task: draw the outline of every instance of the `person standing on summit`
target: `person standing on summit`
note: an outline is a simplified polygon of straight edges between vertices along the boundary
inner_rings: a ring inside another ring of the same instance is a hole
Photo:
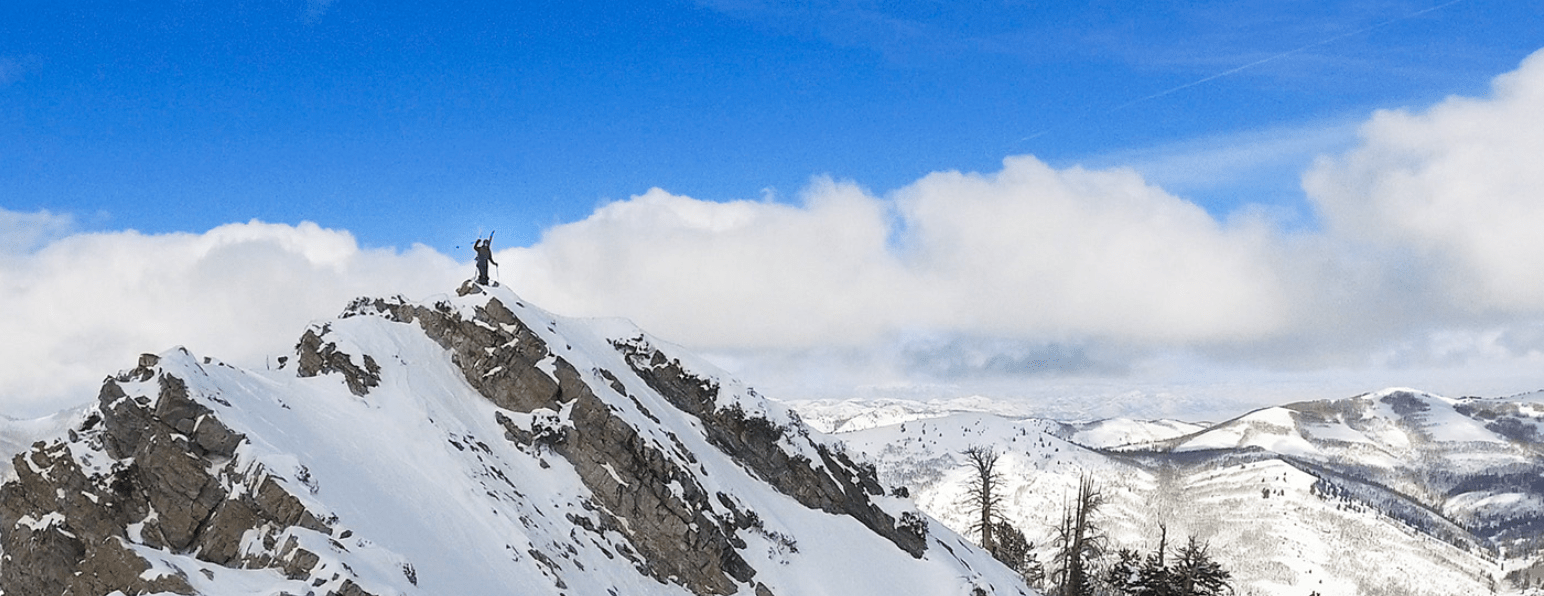
[[[491,232],[487,239],[478,238],[473,245],[476,254],[475,258],[478,275],[477,282],[480,285],[489,285],[488,272],[488,266],[490,262],[495,266],[499,264],[493,260],[491,250],[491,240],[493,235]]]

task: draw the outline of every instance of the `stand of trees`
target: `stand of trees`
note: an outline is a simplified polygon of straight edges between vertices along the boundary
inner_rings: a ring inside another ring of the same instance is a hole
[[[1158,548],[1145,556],[1134,549],[1120,549],[1109,561],[1108,541],[1097,522],[1097,514],[1107,499],[1088,476],[1081,478],[1075,498],[1064,506],[1062,518],[1054,530],[1051,542],[1054,552],[1050,575],[1034,553],[1034,545],[1004,515],[1001,491],[1002,475],[997,466],[999,454],[990,448],[975,446],[961,452],[973,473],[963,504],[974,519],[969,531],[978,534],[981,546],[1003,563],[1021,574],[1029,585],[1055,596],[1231,596],[1230,574],[1211,558],[1207,545],[1192,537],[1170,558],[1166,527],[1161,524]]]
[[[1200,543],[1192,536],[1188,538],[1187,544],[1178,551],[1171,563],[1166,556],[1166,528],[1160,527],[1162,533],[1158,549],[1144,557],[1134,550],[1122,549],[1117,555],[1117,559],[1107,570],[1104,582],[1114,594],[1134,596],[1224,596],[1234,594],[1229,582],[1230,574],[1211,558],[1204,543]]]

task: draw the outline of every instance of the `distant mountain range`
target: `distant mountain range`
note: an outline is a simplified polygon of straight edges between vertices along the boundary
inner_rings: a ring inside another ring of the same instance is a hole
[[[959,453],[974,445],[990,446],[1002,453],[1009,515],[1049,560],[1049,534],[1081,476],[1090,475],[1110,499],[1100,518],[1113,543],[1145,550],[1155,548],[1161,523],[1168,527],[1170,542],[1188,533],[1208,542],[1219,561],[1234,573],[1238,593],[1270,595],[1346,594],[1435,595],[1537,593],[1544,575],[1538,554],[1544,528],[1544,394],[1529,394],[1500,399],[1453,399],[1409,389],[1390,389],[1345,399],[1304,402],[1258,410],[1219,424],[1125,420],[1068,423],[1014,415],[1018,406],[979,399],[935,402],[859,401],[796,402],[791,404],[811,425],[827,428],[875,463],[882,481],[907,486],[921,508],[957,530],[970,527],[962,496],[969,474]]]

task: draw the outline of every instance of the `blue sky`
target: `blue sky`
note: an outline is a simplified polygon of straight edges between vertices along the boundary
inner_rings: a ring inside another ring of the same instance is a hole
[[[0,5],[0,313],[0,412],[34,414],[89,400],[103,374],[175,345],[249,366],[264,366],[306,327],[359,295],[435,296],[471,276],[469,240],[497,229],[495,278],[548,309],[573,316],[622,316],[714,359],[776,397],[980,395],[1041,401],[1049,414],[1214,417],[1281,400],[1334,397],[1401,384],[1452,395],[1500,395],[1544,388],[1544,167],[1544,148],[1544,5],[1513,1],[1077,3],[700,0],[696,2],[451,4],[281,0],[269,2],[11,2]]]
[[[71,213],[82,228],[199,232],[232,221],[314,222],[351,231],[367,246],[407,247],[418,241],[450,253],[481,229],[499,229],[508,243],[527,245],[546,227],[583,218],[597,206],[657,187],[707,200],[795,197],[815,174],[851,180],[882,194],[937,170],[992,171],[1009,155],[1032,154],[1054,165],[1151,165],[1151,179],[1221,215],[1247,203],[1274,203],[1310,226],[1296,178],[1315,153],[1348,144],[1353,123],[1375,109],[1433,102],[1446,95],[1475,93],[1536,48],[1540,7],[1527,1],[1127,3],[750,1],[657,2],[381,3],[331,2],[8,2],[0,10],[0,196],[8,210]],[[1201,145],[1256,148],[1283,138],[1304,139],[1222,167]],[[1151,97],[1262,60],[1257,66],[1161,96]]]

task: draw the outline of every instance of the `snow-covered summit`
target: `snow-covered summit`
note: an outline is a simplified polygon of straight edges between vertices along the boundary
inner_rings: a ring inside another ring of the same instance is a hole
[[[632,594],[758,594],[1030,593],[1017,576],[880,484],[872,466],[853,461],[843,447],[720,370],[624,322],[565,319],[530,305],[508,290],[467,284],[456,293],[418,302],[397,298],[357,299],[340,316],[305,329],[294,352],[277,370],[245,370],[177,349],[150,356],[105,382],[98,401],[59,435],[17,456],[14,477],[0,489],[0,587],[10,594],[488,594]]]
[[[1528,403],[1506,400],[1456,399],[1407,388],[1392,388],[1343,399],[1300,402],[1258,410],[1195,433],[1168,441],[1166,447],[1175,451],[1255,448],[1310,459],[1327,461],[1350,460],[1362,464],[1395,466],[1406,460],[1459,456],[1468,462],[1477,458],[1526,459],[1538,449],[1532,440],[1544,410]]]

